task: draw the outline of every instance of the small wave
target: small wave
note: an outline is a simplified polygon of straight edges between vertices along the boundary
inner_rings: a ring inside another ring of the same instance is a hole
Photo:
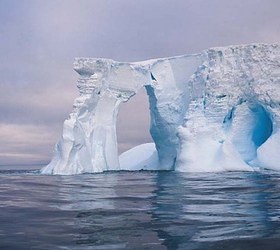
[[[33,175],[34,174],[40,174],[40,170],[0,170],[0,174],[9,175],[20,175],[18,174],[22,175],[22,174],[24,175],[29,174]]]

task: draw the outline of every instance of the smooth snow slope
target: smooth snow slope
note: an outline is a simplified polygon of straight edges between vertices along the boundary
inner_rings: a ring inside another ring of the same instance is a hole
[[[267,168],[280,170],[278,163],[280,159],[280,134],[279,130],[280,116],[280,49],[278,44],[252,44],[208,49],[199,54],[151,60],[133,63],[116,62],[109,59],[79,58],[75,60],[74,69],[79,73],[80,77],[77,84],[81,95],[74,101],[74,109],[64,124],[62,137],[56,145],[54,158],[41,172],[48,174],[76,174],[88,172],[100,172],[108,170],[119,170],[123,168],[119,161],[116,136],[116,119],[120,102],[127,102],[141,88],[145,86],[150,104],[151,126],[150,131],[156,147],[159,164],[154,168],[163,170],[192,171],[254,170],[260,168]],[[124,153],[127,160],[131,156],[131,167],[136,169],[141,159],[135,155],[139,148]],[[147,160],[146,152],[142,160]]]
[[[120,166],[121,169],[124,170],[134,171],[139,170],[161,170],[158,159],[158,154],[154,143],[145,143],[147,144],[142,144],[135,147],[123,153],[119,156]]]

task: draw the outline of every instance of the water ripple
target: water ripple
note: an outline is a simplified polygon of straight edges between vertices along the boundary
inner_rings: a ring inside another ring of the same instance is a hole
[[[171,172],[117,172],[92,175],[66,176],[44,176],[35,171],[17,171],[8,170],[0,172],[0,248],[9,249],[164,249],[277,249],[280,242],[280,174],[269,171],[246,173],[231,172],[223,173],[204,173],[190,174]]]

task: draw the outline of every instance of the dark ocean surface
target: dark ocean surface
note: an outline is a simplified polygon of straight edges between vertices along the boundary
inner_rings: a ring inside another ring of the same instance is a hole
[[[74,176],[51,176],[41,175],[35,170],[27,170],[0,168],[0,249],[185,249],[259,249],[263,250],[272,249],[280,249],[280,173],[267,171],[255,172],[192,173],[160,172],[113,172],[98,174],[89,174]]]

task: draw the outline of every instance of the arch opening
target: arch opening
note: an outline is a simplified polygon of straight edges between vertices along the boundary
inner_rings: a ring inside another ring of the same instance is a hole
[[[117,138],[118,150],[120,165],[120,169],[125,170],[139,170],[143,169],[147,170],[156,168],[158,164],[158,156],[153,142],[154,142],[150,134],[150,121],[149,102],[147,94],[143,86],[129,101],[120,105],[119,112],[117,119]]]
[[[271,118],[269,114],[264,108],[261,104],[257,104],[250,109],[253,113],[255,117],[255,126],[252,133],[252,140],[256,147],[257,148],[261,146],[271,135],[273,131],[273,126]]]
[[[120,104],[117,120],[117,127],[118,151],[119,155],[124,152],[140,144],[154,142],[149,132],[150,126],[150,122],[149,103],[148,98],[143,87],[139,90],[137,94],[128,101]]]
[[[254,164],[254,160],[257,156],[257,151],[260,146],[270,137],[273,131],[273,126],[271,117],[269,112],[259,103],[255,101],[245,101],[232,108],[226,116],[223,123],[225,131],[229,135],[229,140],[234,144],[236,149],[239,153],[242,159],[247,163],[251,165],[251,163]]]

